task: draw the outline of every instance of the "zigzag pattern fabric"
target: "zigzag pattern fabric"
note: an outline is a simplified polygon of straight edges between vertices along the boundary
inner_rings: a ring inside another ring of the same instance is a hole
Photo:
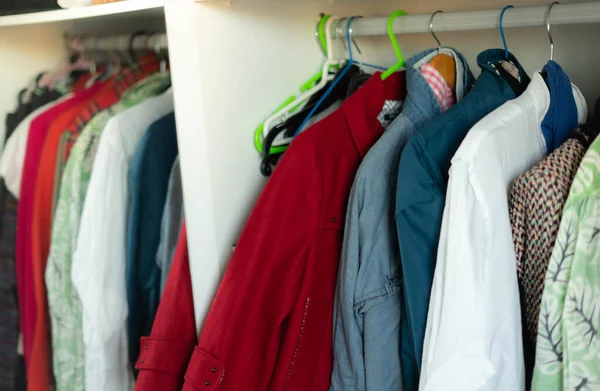
[[[563,208],[567,200],[572,182],[586,149],[578,139],[571,138],[535,166],[516,179],[511,190],[509,205],[510,217],[517,262],[517,270],[522,302],[524,321],[524,337],[535,345],[540,307],[546,272],[558,232]]]

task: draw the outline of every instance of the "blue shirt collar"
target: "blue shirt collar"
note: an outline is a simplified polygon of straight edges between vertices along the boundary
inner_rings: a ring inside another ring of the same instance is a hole
[[[544,66],[543,71],[546,75],[545,79],[550,95],[550,104],[541,126],[546,145],[547,153],[549,154],[563,143],[568,137],[572,130],[578,126],[578,112],[571,83],[568,77],[560,66],[555,62],[551,60]]]
[[[508,61],[512,63],[518,68],[521,79],[521,83],[525,85],[529,85],[530,79],[524,69],[516,58],[512,53],[508,52],[508,53],[503,49],[489,49],[482,52],[478,55],[477,60],[479,66],[482,70],[486,70],[499,77],[501,77],[496,70],[494,65],[504,60]]]
[[[477,122],[481,117],[481,113],[488,113],[501,105],[508,100],[516,98],[516,94],[509,84],[500,74],[497,70],[496,64],[503,60],[507,60],[514,64],[519,71],[520,79],[520,83],[526,87],[530,82],[530,78],[516,58],[510,52],[507,57],[503,49],[489,49],[480,53],[477,57],[478,64],[481,69],[481,73],[473,86],[461,105],[467,116],[474,118]]]

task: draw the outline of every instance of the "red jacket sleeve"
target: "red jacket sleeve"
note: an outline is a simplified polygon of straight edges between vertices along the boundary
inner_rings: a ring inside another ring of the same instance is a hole
[[[302,134],[294,141],[261,194],[238,242],[201,333],[199,344],[195,349],[185,375],[184,391],[209,390],[267,390],[275,368],[280,345],[286,337],[286,322],[291,311],[298,298],[306,262],[319,221],[320,206],[323,192],[320,177],[318,161],[312,135]]]
[[[177,391],[181,390],[184,374],[194,347],[197,341],[187,242],[185,223],[181,231],[171,269],[152,329],[150,337],[142,337],[140,355],[135,367],[140,371],[134,391]]]

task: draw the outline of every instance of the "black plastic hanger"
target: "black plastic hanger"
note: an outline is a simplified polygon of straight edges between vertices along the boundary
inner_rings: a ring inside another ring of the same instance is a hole
[[[261,174],[265,176],[270,176],[273,171],[273,167],[278,163],[279,159],[283,153],[269,154],[271,147],[277,136],[284,132],[284,137],[289,137],[293,136],[306,117],[328,88],[324,88],[319,92],[311,97],[304,108],[292,116],[284,122],[272,128],[268,133],[263,143],[263,158],[260,166]],[[316,110],[315,114],[319,114],[336,102],[346,99],[349,95],[350,89],[354,88],[358,89],[362,80],[356,79],[357,75],[364,79],[364,74],[357,65],[353,65]]]

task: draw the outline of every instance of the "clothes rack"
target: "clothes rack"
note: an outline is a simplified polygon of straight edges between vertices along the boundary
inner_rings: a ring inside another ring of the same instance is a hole
[[[132,49],[135,50],[164,50],[168,49],[168,42],[166,34],[155,34],[150,33],[133,36],[129,35],[125,35],[97,38],[93,37],[89,37],[81,39],[76,37],[68,37],[68,47],[83,52],[92,52],[100,50],[119,50],[124,51]]]
[[[432,25],[435,32],[492,29],[498,29],[501,9],[458,12],[446,12],[436,15]],[[551,25],[593,23],[600,22],[600,2],[586,2],[588,3],[556,4],[552,9],[550,20]],[[508,9],[503,18],[503,28],[546,26],[549,5],[538,6],[516,7]],[[430,26],[431,14],[417,14],[398,17],[394,22],[394,34],[430,33]],[[387,29],[388,17],[380,17],[357,18],[352,24],[352,36],[370,36],[387,35]],[[333,35],[337,30],[345,32],[346,20],[336,22],[331,30]]]

